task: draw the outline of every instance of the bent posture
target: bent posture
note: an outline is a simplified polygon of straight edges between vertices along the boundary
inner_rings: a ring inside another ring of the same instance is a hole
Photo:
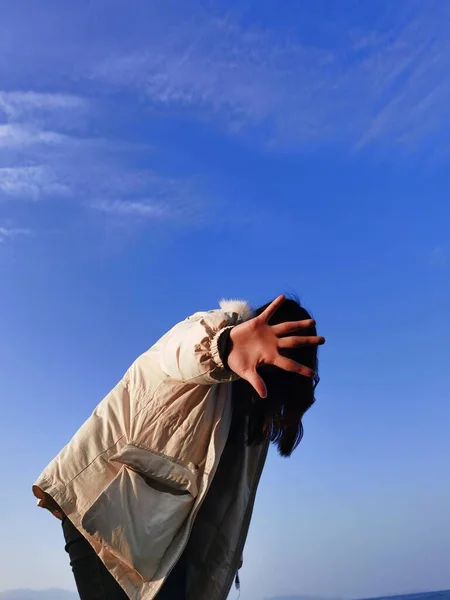
[[[198,313],[175,326],[137,360],[38,479],[33,488],[39,505],[50,510],[63,524],[66,545],[81,600],[225,600],[238,571],[258,485],[270,441],[276,445],[282,456],[289,456],[302,439],[302,416],[312,404],[317,381],[317,346],[323,343],[308,312],[297,303],[282,296],[255,312],[243,301],[222,301],[220,309]]]

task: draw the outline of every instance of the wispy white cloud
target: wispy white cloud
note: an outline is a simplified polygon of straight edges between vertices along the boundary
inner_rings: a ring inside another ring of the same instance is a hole
[[[54,119],[54,111],[62,111],[67,112],[78,111],[87,111],[89,104],[84,98],[75,95],[54,93],[40,93],[32,91],[0,91],[0,109],[6,116],[9,120],[16,121],[16,120],[33,119],[42,114],[47,112],[51,112]]]
[[[15,228],[1,227],[0,225],[0,244],[6,242],[11,241],[15,238],[23,236],[27,236],[31,234],[31,230],[23,228]]]
[[[15,124],[9,123],[7,124],[0,124],[0,149],[17,149],[42,144],[59,144],[67,142],[71,140],[66,135],[53,131],[46,131],[29,124]]]
[[[450,119],[450,86],[447,75],[450,61],[450,8],[447,3],[430,0],[426,4],[416,1],[381,8],[375,20],[348,19],[348,13],[312,22],[311,26],[318,35],[310,35],[302,21],[252,24],[241,18],[234,7],[222,8],[220,3],[210,3],[201,10],[191,2],[137,3],[132,36],[129,29],[117,30],[114,25],[126,9],[118,3],[111,11],[112,36],[107,31],[93,30],[88,52],[83,52],[84,39],[73,36],[69,44],[55,33],[65,29],[43,27],[49,38],[44,52],[35,52],[37,61],[45,61],[46,69],[66,77],[69,62],[76,82],[92,96],[106,95],[111,88],[136,92],[139,99],[145,96],[149,105],[185,112],[190,118],[207,119],[231,133],[254,136],[266,146],[297,150],[334,143],[349,151],[379,144],[390,150],[395,147],[412,151],[445,147]],[[32,91],[0,92],[0,110],[12,123],[36,121],[47,124],[86,118],[90,111],[90,101],[69,93],[44,93]],[[79,29],[90,17],[82,9],[77,15]],[[55,6],[55,23],[68,17]],[[13,36],[9,35],[9,53],[14,51]],[[62,126],[52,131],[67,132]]]
[[[104,213],[115,216],[124,217],[136,217],[142,219],[170,219],[174,215],[174,211],[170,209],[167,205],[142,200],[136,201],[104,200],[91,203],[93,208]]]
[[[93,193],[94,198],[90,205],[92,209],[109,216],[121,219],[125,218],[149,222],[150,221],[181,222],[186,223],[199,220],[205,208],[204,203],[195,183],[187,179],[167,177],[148,171],[128,172],[120,182],[114,180],[104,181],[103,185],[98,185]],[[121,197],[116,195],[122,191]]]
[[[49,167],[39,166],[18,166],[16,167],[0,167],[0,199],[11,198],[26,200],[38,200],[43,197],[58,196],[65,196],[70,192],[69,187],[58,180],[56,176]]]
[[[73,115],[77,116],[79,110],[85,111],[87,103],[80,97],[57,94],[47,94],[30,92],[0,92],[0,109],[6,122],[0,125],[0,200],[37,200],[60,196],[70,196],[72,191],[70,182],[61,171],[61,165],[75,154],[84,141],[57,129],[61,124],[59,110],[64,112],[64,121],[70,121]]]
[[[41,156],[45,155],[46,148],[59,146],[64,147],[76,145],[84,141],[77,138],[70,130],[74,127],[78,127],[80,122],[79,117],[86,114],[88,110],[88,102],[81,97],[70,95],[47,93],[4,91],[0,91],[0,161],[4,163],[8,161],[7,151],[13,151],[15,160],[20,160],[20,151],[23,151],[23,160],[34,158],[33,149]]]
[[[450,65],[450,39],[446,5],[432,2],[428,5],[396,15],[395,22],[385,21],[373,30],[340,29],[336,44],[308,46],[294,32],[250,27],[228,18],[205,17],[179,22],[173,19],[152,33],[145,44],[122,56],[114,55],[94,68],[93,77],[118,87],[144,91],[149,102],[169,107],[178,107],[201,119],[208,117],[234,132],[252,131],[275,145],[301,148],[308,144],[336,143],[355,149],[377,143],[392,144],[414,150],[438,136],[443,142],[450,122],[450,86],[447,75]]]
[[[166,36],[151,36],[151,43],[131,54],[107,60],[94,69],[94,77],[121,87],[128,87],[144,90],[150,100],[157,103],[211,111],[212,115],[219,119],[223,117],[235,124],[258,123],[274,114],[286,98],[284,89],[280,87],[287,66],[284,61],[290,62],[297,50],[283,46],[273,47],[269,35],[262,32],[245,31],[216,20],[201,23],[180,23]],[[284,99],[280,97],[280,92],[284,95]]]
[[[305,31],[296,30],[296,24],[250,26],[236,15],[220,15],[216,4],[189,16],[189,11],[149,9],[151,16],[141,33],[126,38],[99,35],[89,52],[81,52],[82,39],[75,36],[69,45],[51,36],[39,61],[45,54],[46,86],[55,81],[52,93],[19,88],[0,91],[0,194],[2,212],[20,206],[18,200],[39,200],[30,210],[48,201],[63,200],[99,218],[147,222],[201,220],[210,209],[211,199],[206,212],[200,183],[149,170],[149,156],[136,158],[137,147],[132,140],[111,141],[104,132],[113,130],[119,139],[124,130],[121,120],[128,105],[147,104],[165,116],[180,115],[210,123],[224,131],[256,141],[266,148],[298,151],[334,144],[351,151],[379,145],[390,150],[395,147],[410,151],[445,148],[450,121],[450,86],[447,75],[450,61],[450,39],[446,4],[430,2],[426,10],[416,2],[407,16],[398,9],[394,20],[387,13],[369,28],[342,27],[342,23],[319,24],[328,35],[317,36],[315,46],[305,42]],[[0,72],[5,73],[11,65],[0,57]],[[11,34],[9,41],[10,51],[17,42]],[[106,105],[118,110],[101,113]],[[79,70],[65,72],[68,63]],[[61,92],[64,87],[80,93]]]
[[[114,142],[101,137],[83,137],[76,126],[78,114],[89,115],[91,108],[87,100],[78,96],[59,94],[46,94],[30,92],[0,92],[0,108],[6,122],[0,125],[0,201],[33,201],[64,200],[84,211],[88,209],[110,218],[139,220],[144,223],[153,220],[173,222],[192,218],[200,203],[199,195],[193,182],[151,171],[147,168],[135,168],[130,165],[130,156],[145,150],[148,155],[148,148],[122,141]]]
[[[15,69],[22,70],[30,82],[30,69],[37,73],[44,69],[47,81],[63,81],[66,89],[84,89],[92,97],[107,96],[111,88],[135,92],[139,102],[144,96],[150,105],[185,112],[190,118],[207,119],[229,132],[254,137],[266,146],[296,150],[334,144],[348,151],[379,145],[389,150],[400,148],[407,151],[445,149],[450,119],[450,86],[447,75],[450,61],[450,5],[435,0],[402,2],[381,5],[375,16],[369,20],[365,11],[329,11],[328,18],[309,15],[307,6],[292,9],[293,18],[289,21],[289,8],[271,24],[257,12],[223,3],[200,3],[169,0],[165,2],[137,2],[131,17],[123,3],[115,3],[105,16],[102,2],[95,3],[89,11],[80,10],[71,16],[78,25],[68,29],[67,14],[61,4],[54,3],[51,25],[36,8],[32,14],[39,26],[29,28],[6,14],[0,25],[3,43],[0,59],[0,74],[17,80]],[[0,109],[13,123],[32,113],[34,118],[45,120],[45,114],[51,113],[51,118],[85,119],[90,109],[89,101],[66,92],[49,93],[14,91],[0,95]],[[129,17],[130,27],[117,29],[117,22]],[[27,48],[27,34],[32,40]]]

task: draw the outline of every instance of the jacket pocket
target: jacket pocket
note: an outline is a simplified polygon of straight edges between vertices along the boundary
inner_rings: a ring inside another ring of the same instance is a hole
[[[82,520],[82,527],[123,562],[133,568],[144,581],[151,581],[167,549],[192,509],[197,492],[196,478],[194,473],[167,457],[128,443],[120,453],[109,460],[122,463],[123,467],[108,486],[86,512]]]

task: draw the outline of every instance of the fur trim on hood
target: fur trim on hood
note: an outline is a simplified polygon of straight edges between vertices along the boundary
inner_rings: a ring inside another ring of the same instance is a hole
[[[254,316],[254,311],[246,301],[235,299],[222,299],[220,302],[220,307],[224,312],[231,313],[235,313],[239,315],[244,322],[250,319]]]

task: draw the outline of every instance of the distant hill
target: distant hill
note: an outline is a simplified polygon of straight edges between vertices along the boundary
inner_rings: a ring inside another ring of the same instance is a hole
[[[424,592],[409,594],[395,595],[391,596],[373,597],[368,600],[450,600],[450,591],[438,591],[436,592]],[[302,595],[292,595],[290,596],[279,596],[267,598],[263,600],[340,600],[336,598],[323,598],[314,596]]]
[[[265,598],[265,600],[340,600],[342,599],[334,598],[324,598],[316,596],[302,595],[291,595],[289,596],[278,596],[269,598]]]
[[[78,594],[67,590],[59,589],[34,590],[30,589],[17,589],[8,591],[0,592],[0,600],[79,600]]]

